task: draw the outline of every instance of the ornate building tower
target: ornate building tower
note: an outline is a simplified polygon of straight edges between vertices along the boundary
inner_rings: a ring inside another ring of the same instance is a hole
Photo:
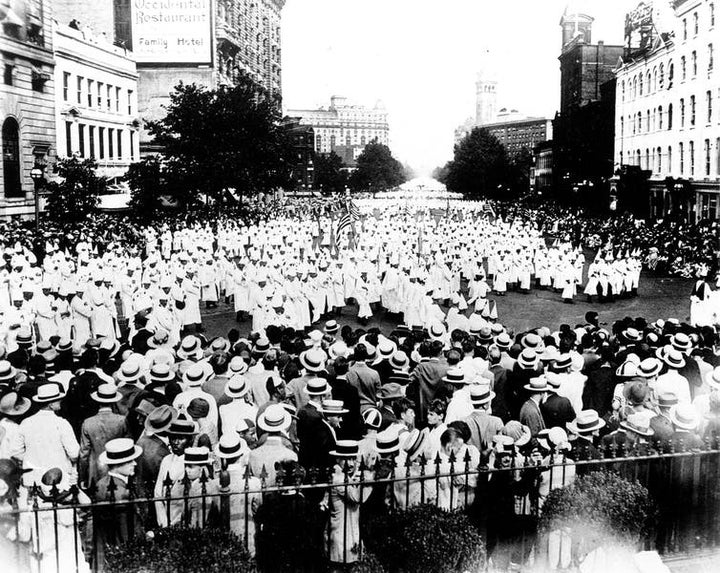
[[[485,72],[480,72],[477,77],[476,86],[476,125],[480,126],[494,122],[496,117],[497,109],[497,81]]]

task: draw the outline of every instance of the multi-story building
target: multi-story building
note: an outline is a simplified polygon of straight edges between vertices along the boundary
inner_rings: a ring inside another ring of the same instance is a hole
[[[712,0],[674,0],[669,8],[670,14],[661,20],[667,28],[651,43],[647,42],[628,52],[617,71],[617,84],[615,126],[615,163],[622,168],[633,167],[644,171],[648,178],[650,216],[658,217],[671,213],[689,221],[720,217],[720,78],[717,62],[717,52],[720,39],[716,2]]]
[[[232,84],[244,72],[274,95],[281,97],[281,59],[280,32],[281,12],[286,0],[162,0],[55,0],[58,23],[67,24],[76,19],[132,51],[137,64],[138,82],[138,112],[143,121],[161,118],[171,93],[178,82],[195,83],[212,88],[220,84]],[[148,132],[141,130],[139,135],[143,153],[154,152]]]
[[[384,145],[389,145],[389,132],[388,115],[383,105],[379,102],[372,108],[349,104],[344,96],[332,96],[330,105],[328,109],[321,108],[314,110],[288,110],[286,115],[299,118],[301,124],[313,126],[315,134],[315,152],[320,153],[328,153],[334,151],[343,157],[346,164],[352,164],[362,152],[368,142],[375,140]]]
[[[295,186],[296,190],[311,190],[314,186],[314,165],[313,160],[315,139],[313,126],[308,125],[301,125],[299,118],[285,117],[284,126],[291,142],[293,151],[293,155],[290,159],[290,164],[291,171],[290,176]]]
[[[111,184],[124,175],[130,163],[139,159],[139,132],[140,124],[137,114],[137,72],[132,53],[109,42],[106,36],[94,35],[90,29],[79,29],[76,25],[68,26],[55,23],[54,31],[55,73],[55,99],[57,146],[57,156],[62,157],[77,156],[85,158],[92,157],[99,163],[98,174],[108,178]]]
[[[532,154],[533,149],[540,143],[552,139],[552,121],[544,118],[523,116],[514,110],[510,111],[504,109],[497,115],[496,122],[480,126],[486,129],[503,144],[509,157],[514,158],[524,150]]]
[[[54,85],[53,72],[54,65],[51,3],[45,0],[3,0],[0,4],[0,63],[5,78],[0,85],[0,124],[2,140],[2,161],[0,165],[0,217],[32,214],[35,196],[31,171],[36,164],[44,167],[53,160],[55,153]]]
[[[573,9],[567,8],[560,21],[562,32],[562,49],[559,58],[561,74],[561,105],[553,123],[554,143],[553,151],[555,184],[554,189],[559,195],[566,195],[586,182],[588,188],[598,189],[613,173],[612,159],[614,103],[613,89],[614,71],[624,52],[623,46],[607,45],[602,42],[592,44],[592,24],[594,19],[578,7],[577,2]]]
[[[492,123],[496,121],[497,105],[497,81],[487,72],[483,71],[478,74],[476,82],[476,113],[475,122],[477,126],[481,126]]]

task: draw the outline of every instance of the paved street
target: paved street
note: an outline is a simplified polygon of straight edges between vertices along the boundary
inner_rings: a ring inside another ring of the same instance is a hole
[[[649,320],[674,317],[685,321],[689,316],[689,295],[692,289],[692,281],[675,277],[661,278],[643,273],[638,297],[605,304],[587,304],[585,295],[579,295],[571,306],[563,303],[558,293],[533,289],[528,295],[510,292],[504,297],[489,297],[497,302],[500,322],[517,332],[544,325],[556,328],[563,323],[573,325],[584,322],[584,315],[589,310],[596,310],[600,315],[601,322],[611,325],[613,321],[628,316],[635,317],[642,316]],[[203,312],[203,324],[209,336],[226,335],[230,328],[239,328],[242,336],[249,334],[251,323],[249,319],[240,324],[236,323],[232,306],[221,302],[218,308]],[[398,322],[387,317],[382,311],[374,317],[369,326],[379,326],[386,331]],[[354,328],[361,327],[357,321],[357,306],[346,310],[339,321],[341,325],[349,324]]]

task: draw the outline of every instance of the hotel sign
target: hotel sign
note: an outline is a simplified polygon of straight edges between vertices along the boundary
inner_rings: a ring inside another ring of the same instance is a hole
[[[134,56],[138,63],[179,63],[212,64],[212,0],[131,0],[132,39]]]

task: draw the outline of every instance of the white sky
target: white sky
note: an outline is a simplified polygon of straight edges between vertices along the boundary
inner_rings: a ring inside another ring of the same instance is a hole
[[[429,171],[452,157],[453,130],[467,118],[475,115],[475,74],[485,65],[494,68],[499,82],[498,107],[515,108],[524,113],[552,118],[559,104],[559,56],[561,40],[560,20],[568,0],[345,0],[288,0],[282,14],[283,94],[285,108],[313,108],[329,105],[330,95],[344,95],[355,103],[371,106],[378,100],[383,101],[389,113],[391,148],[396,157],[418,169]],[[591,41],[622,44],[624,15],[638,4],[638,0],[573,0],[595,18]]]

